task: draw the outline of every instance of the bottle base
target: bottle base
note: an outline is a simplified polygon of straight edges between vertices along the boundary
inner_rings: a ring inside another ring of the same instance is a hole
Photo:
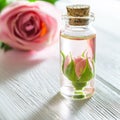
[[[94,90],[95,92],[94,88],[86,88],[83,90],[73,90],[73,88],[71,87],[62,87],[60,91],[61,94],[64,98],[72,100],[83,100],[91,98],[94,94]]]

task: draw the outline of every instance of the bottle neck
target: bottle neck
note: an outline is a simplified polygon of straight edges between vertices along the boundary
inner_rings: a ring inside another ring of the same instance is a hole
[[[66,23],[66,29],[81,30],[84,30],[88,29],[92,27],[91,23],[86,25],[71,25],[68,23]]]

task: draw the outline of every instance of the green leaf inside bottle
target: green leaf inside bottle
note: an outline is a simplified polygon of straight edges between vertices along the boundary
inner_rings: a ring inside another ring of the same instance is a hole
[[[93,75],[93,72],[91,68],[90,67],[88,59],[86,59],[86,66],[83,73],[82,74],[79,80],[81,82],[87,82],[92,79]]]

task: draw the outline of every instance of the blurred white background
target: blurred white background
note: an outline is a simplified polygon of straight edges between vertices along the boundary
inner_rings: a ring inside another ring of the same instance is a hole
[[[111,33],[117,37],[120,37],[120,22],[119,24],[120,20],[120,0],[59,0],[56,4],[56,5],[63,13],[65,10],[65,6],[70,4],[72,3],[77,4],[75,3],[85,4],[89,4],[91,7],[91,11],[95,13],[95,17],[96,19],[94,25],[95,23],[95,26],[106,31],[107,29],[107,32]]]

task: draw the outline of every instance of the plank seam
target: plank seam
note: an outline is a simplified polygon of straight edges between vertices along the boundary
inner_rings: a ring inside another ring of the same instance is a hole
[[[118,94],[119,97],[120,94],[120,90],[112,85],[112,84],[109,83],[97,74],[96,77],[98,80],[108,87],[113,91]]]

